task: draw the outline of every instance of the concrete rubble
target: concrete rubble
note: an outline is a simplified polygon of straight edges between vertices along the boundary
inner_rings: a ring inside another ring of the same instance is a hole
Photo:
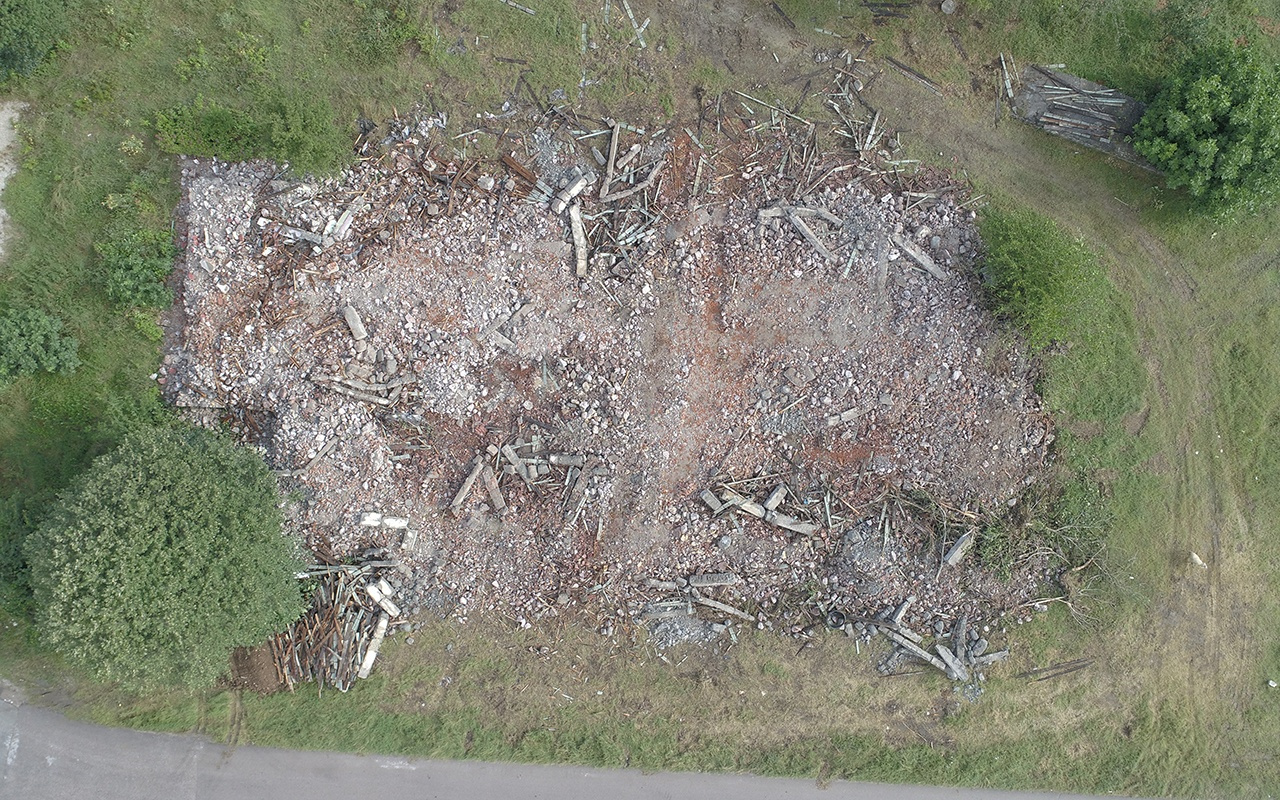
[[[632,624],[653,625],[656,638],[703,640],[744,624],[801,635],[815,608],[866,619],[895,597],[918,598],[887,630],[954,677],[977,666],[972,649],[928,650],[902,632],[963,618],[991,620],[1018,607],[1047,575],[1044,559],[1021,561],[999,578],[912,506],[925,496],[971,528],[1015,505],[1043,468],[1053,435],[1022,350],[981,308],[970,263],[981,248],[964,186],[943,173],[891,171],[875,158],[812,152],[790,120],[748,131],[713,154],[690,132],[640,135],[616,122],[575,121],[515,139],[518,148],[489,163],[444,160],[441,133],[396,120],[368,155],[335,179],[311,182],[283,178],[267,163],[184,162],[187,255],[161,379],[165,396],[199,425],[224,426],[262,453],[292,497],[287,524],[315,550],[341,558],[373,546],[393,552],[404,573],[394,600],[374,587],[367,602],[395,622],[381,595],[410,621],[426,614],[501,615],[522,626],[572,614],[613,635]]]

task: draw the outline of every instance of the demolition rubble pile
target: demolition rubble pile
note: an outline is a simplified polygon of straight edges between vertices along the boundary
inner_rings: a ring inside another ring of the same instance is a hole
[[[388,548],[411,575],[396,600],[406,620],[425,613],[500,615],[524,626],[578,609],[609,635],[640,620],[687,640],[743,624],[803,632],[802,606],[846,615],[851,635],[991,618],[1022,603],[1044,575],[1045,562],[1027,559],[1002,581],[965,553],[986,516],[1015,504],[1042,467],[1052,436],[1021,353],[981,309],[967,266],[979,245],[965,187],[938,173],[901,174],[879,117],[857,124],[840,112],[859,155],[827,155],[812,130],[768,111],[714,122],[715,129],[652,135],[618,123],[554,117],[494,161],[444,160],[426,128],[399,122],[341,177],[317,183],[282,178],[270,164],[185,163],[188,251],[172,340],[159,378],[170,400],[201,425],[224,425],[261,450],[294,498],[289,523],[314,549],[342,556],[371,547]],[[893,624],[852,625],[914,597]],[[969,652],[961,623],[950,659],[982,658]]]

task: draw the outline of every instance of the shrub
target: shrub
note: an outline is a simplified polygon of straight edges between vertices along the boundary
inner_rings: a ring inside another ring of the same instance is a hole
[[[248,114],[197,96],[194,102],[174,107],[156,114],[155,133],[158,145],[167,152],[196,156],[216,157],[228,160],[242,160],[264,154],[265,128]]]
[[[172,301],[171,293],[162,283],[171,271],[178,251],[171,241],[169,232],[162,229],[146,229],[130,227],[113,233],[105,240],[95,245],[104,269],[108,296],[112,301],[128,307],[165,307]]]
[[[298,172],[325,172],[333,170],[344,160],[344,152],[349,152],[351,142],[346,132],[335,124],[335,115],[327,100],[290,95],[278,97],[266,104],[265,117],[268,134],[265,155],[277,161],[287,161]]]
[[[331,171],[343,161],[350,142],[345,130],[336,124],[332,106],[324,99],[277,90],[245,109],[235,109],[200,98],[191,103],[166,110],[157,115],[155,126],[157,143],[165,151],[188,155],[213,157],[235,161],[253,158],[267,158],[288,162],[299,172]]]
[[[1256,50],[1228,44],[1201,47],[1190,55],[1160,92],[1134,130],[1133,141],[1135,149],[1165,173],[1170,188],[1184,188],[1207,211],[1226,214],[1255,209],[1273,197],[1280,184],[1280,80],[1273,66],[1265,64]]]
[[[403,48],[405,44],[419,36],[418,26],[413,22],[413,17],[419,14],[416,0],[352,0],[356,16],[349,32],[342,44],[344,50],[352,61],[361,66],[376,66],[392,60]]]
[[[69,3],[65,0],[0,0],[0,83],[16,75],[26,75],[36,68],[53,48],[66,30]]]
[[[68,374],[79,366],[78,344],[75,338],[62,334],[62,320],[34,308],[10,309],[0,316],[0,387],[16,376],[43,371]]]
[[[295,619],[303,606],[295,574],[299,566],[295,545],[283,536],[275,479],[256,454],[206,430],[175,425],[137,430],[126,435],[116,450],[100,458],[66,491],[24,544],[41,634],[65,657],[105,678],[140,688],[159,685],[208,686],[224,673],[232,648],[255,644]]]

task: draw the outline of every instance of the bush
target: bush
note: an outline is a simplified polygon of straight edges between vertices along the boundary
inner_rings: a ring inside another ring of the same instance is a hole
[[[158,145],[167,152],[195,156],[217,157],[228,160],[243,160],[264,153],[265,129],[249,115],[198,96],[194,102],[172,108],[157,114],[155,132]]]
[[[62,334],[62,320],[33,308],[9,310],[0,316],[0,387],[16,376],[41,372],[70,373],[79,366],[78,343],[74,338]]]
[[[296,546],[283,536],[275,480],[257,455],[207,430],[175,426],[141,429],[126,435],[115,451],[100,458],[65,492],[24,544],[40,632],[58,652],[103,677],[140,688],[168,684],[208,686],[225,672],[232,648],[256,644],[297,617],[303,605],[295,574],[299,565]]]
[[[356,16],[347,35],[342,43],[343,50],[356,65],[369,67],[381,65],[393,59],[407,43],[419,36],[419,29],[412,19],[420,13],[417,0],[353,0]]]
[[[265,155],[277,161],[288,162],[298,172],[329,172],[339,166],[351,149],[351,141],[346,131],[336,125],[334,112],[326,99],[304,98],[295,95],[279,97],[266,104],[265,117],[268,134]]]
[[[162,283],[172,270],[178,251],[171,241],[169,231],[161,229],[126,228],[110,235],[108,239],[95,245],[105,271],[107,294],[112,301],[128,307],[165,307],[172,301],[172,295]]]
[[[69,3],[65,0],[0,0],[0,83],[16,75],[27,75],[39,65],[66,31]]]
[[[1184,188],[1207,211],[1229,214],[1242,210],[1254,210],[1274,196],[1280,185],[1280,78],[1255,50],[1227,43],[1203,47],[1191,54],[1147,109],[1132,135],[1135,149],[1165,173],[1170,188]]]
[[[329,172],[344,161],[350,144],[346,131],[337,125],[332,107],[325,99],[277,91],[246,109],[234,109],[200,98],[191,103],[166,110],[157,115],[155,126],[157,144],[167,152],[196,156],[214,157],[234,161],[259,158],[287,161],[298,172]]]

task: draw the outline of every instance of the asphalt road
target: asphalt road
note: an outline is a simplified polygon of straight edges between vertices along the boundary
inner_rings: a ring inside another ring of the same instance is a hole
[[[416,800],[519,800],[541,798],[560,800],[661,800],[665,798],[731,798],[735,800],[798,800],[803,798],[877,800],[949,800],[1066,798],[1070,796],[838,782],[821,789],[813,781],[734,775],[678,773],[645,774],[634,770],[605,770],[563,766],[534,766],[504,763],[436,761],[251,747],[228,748],[195,735],[165,735],[96,726],[69,720],[55,711],[24,704],[9,691],[0,692],[0,756],[3,760],[0,798],[19,800],[151,800],[244,800],[302,798],[309,800],[339,800],[409,798]]]

